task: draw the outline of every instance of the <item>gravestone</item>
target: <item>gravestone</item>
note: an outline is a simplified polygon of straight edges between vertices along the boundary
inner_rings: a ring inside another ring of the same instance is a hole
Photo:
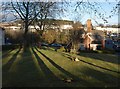
[[[77,57],[73,60],[75,61],[79,61],[79,59]]]

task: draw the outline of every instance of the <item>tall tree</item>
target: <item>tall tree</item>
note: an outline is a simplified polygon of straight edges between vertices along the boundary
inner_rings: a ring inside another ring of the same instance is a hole
[[[53,7],[56,5],[56,2],[40,2],[39,1],[38,6],[39,7],[34,7],[34,13],[35,17],[38,11],[35,9],[39,8],[40,13],[39,13],[37,17],[34,21],[33,23],[35,28],[38,33],[39,33],[40,37],[42,37],[44,30],[48,28],[50,24],[52,24],[50,20],[48,19],[52,17],[53,14],[54,16],[54,13],[50,11],[54,9]],[[38,26],[39,28],[39,29],[35,27]]]
[[[65,0],[62,1],[64,2],[60,2],[59,6],[57,3],[55,6],[54,3],[56,2],[33,2],[30,0],[25,1],[27,2],[11,2],[11,3],[13,10],[10,8],[10,11],[11,9],[14,13],[18,13],[17,14],[22,20],[24,24],[24,46],[27,46],[28,44],[27,39],[27,35],[29,28],[28,30],[29,25],[31,25],[36,19],[36,21],[40,28],[44,27],[45,26],[45,22],[44,18],[45,19],[52,14],[53,11],[57,10],[55,9],[57,5],[58,5],[59,10],[58,8],[57,12],[58,11],[60,10],[60,12],[55,14],[59,17],[60,17],[61,12],[66,12],[70,15],[69,16],[72,14],[66,11],[69,11],[69,6],[71,5],[74,9],[74,13],[72,13],[73,17],[75,17],[76,18],[77,17],[81,17],[81,16],[86,14],[87,12],[88,14],[95,13],[93,14],[97,17],[100,17],[106,24],[107,22],[107,18],[105,13],[104,8],[101,7],[100,3],[96,2],[92,2],[89,0],[85,1],[87,0],[77,0],[79,1],[72,3],[74,2],[68,2]],[[118,11],[116,9],[120,7],[119,3],[113,8],[112,12],[114,13]],[[76,17],[75,16],[75,15],[76,13],[77,15]],[[94,18],[91,19],[95,20]],[[39,32],[42,33],[44,32]],[[73,5],[75,6],[72,6]],[[53,9],[54,7],[54,10]],[[102,11],[104,12],[101,12]],[[49,13],[51,14],[48,14]],[[77,19],[78,21],[78,18]]]
[[[18,14],[20,18],[23,22],[24,24],[23,23],[24,27],[24,36],[23,34],[24,42],[23,40],[24,44],[24,48],[28,47],[29,45],[28,41],[27,40],[27,34],[29,30],[29,25],[31,25],[31,24],[35,19],[40,12],[39,11],[35,14],[37,15],[33,15],[34,10],[33,7],[37,6],[37,3],[36,2],[32,2],[26,1],[28,2],[11,2],[11,4],[16,13]]]
[[[41,31],[38,33],[43,33],[45,24],[45,18],[46,20],[47,16],[51,16],[49,15],[50,13],[50,9],[54,4],[56,2],[34,2],[28,1],[26,2],[11,2],[11,4],[16,13],[17,13],[22,21],[23,21],[24,25],[24,37],[23,35],[24,39],[24,46],[25,48],[28,47],[29,43],[27,41],[27,34],[29,30],[29,26],[35,22],[36,25],[40,27],[40,29],[36,31]],[[40,30],[42,29],[43,31]],[[43,30],[42,28],[43,26]]]

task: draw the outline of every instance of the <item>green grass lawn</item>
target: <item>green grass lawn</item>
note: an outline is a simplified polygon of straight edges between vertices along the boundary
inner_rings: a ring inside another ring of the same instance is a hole
[[[34,48],[30,47],[25,53],[23,50],[24,49],[16,49],[11,51],[3,52],[2,66],[2,70],[3,82],[2,81],[3,87],[110,87],[108,86],[114,87],[118,86],[118,84],[120,77],[120,71],[119,69],[120,63],[117,56],[116,55],[108,54],[85,53],[81,53],[77,55],[63,52],[57,52],[50,49],[42,49]],[[76,57],[79,58],[80,61],[76,62],[71,60],[72,57]]]

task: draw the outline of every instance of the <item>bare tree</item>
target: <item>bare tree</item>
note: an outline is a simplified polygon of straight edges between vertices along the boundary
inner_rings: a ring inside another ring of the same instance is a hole
[[[56,16],[52,14],[54,13],[52,12],[55,12],[57,6],[59,8],[60,12],[57,14],[60,15],[60,13],[64,12],[68,12],[69,14],[70,15],[71,15],[68,11],[68,9],[71,4],[72,3],[72,4],[73,5],[73,3],[74,2],[69,2],[68,2],[65,0],[63,2],[59,3],[59,5],[54,2],[30,2],[30,0],[26,2],[12,2],[10,3],[12,7],[12,9],[10,9],[13,13],[17,13],[17,15],[15,16],[17,16],[23,21],[24,27],[24,46],[27,46],[28,45],[27,38],[27,34],[29,29],[29,25],[33,24],[33,22],[39,26],[42,31],[38,30],[40,34],[42,34],[44,30],[45,24],[47,24],[48,23],[47,18],[48,17],[52,16],[50,15]],[[101,18],[106,24],[107,22],[107,18],[104,10],[101,6],[99,2],[90,2],[90,0],[84,1],[85,0],[80,0],[76,2],[75,1],[74,3],[75,5],[70,8],[74,8],[74,13],[71,14],[73,15],[77,14],[77,17],[81,17],[83,15],[87,13],[89,14],[94,13],[95,16]],[[119,8],[119,2],[115,7],[115,8]],[[113,13],[117,12],[116,9],[113,8]],[[98,23],[94,18],[91,19],[93,19]],[[102,10],[103,12],[100,11]],[[74,15],[73,17],[75,17]],[[78,18],[77,20],[79,20]]]
[[[111,0],[103,0],[102,2],[87,0],[78,0],[74,6],[75,6],[75,10],[78,16],[83,16],[84,18],[84,15],[89,14],[92,20],[93,19],[99,26],[99,21],[98,23],[97,19],[101,19],[104,23],[102,24],[108,23],[108,19],[114,16],[114,15],[118,15],[118,14],[120,10],[118,9],[120,9],[119,6],[120,8],[119,0],[112,0],[112,2],[109,1]],[[110,4],[115,3],[117,4],[112,7],[108,9],[110,9],[109,15],[105,13],[109,12],[101,5],[105,4],[112,5]]]
[[[53,14],[55,14],[53,12],[51,13],[51,10],[55,9],[53,7],[56,5],[56,2],[39,2],[38,7],[34,7],[34,14],[36,17],[37,11],[36,8],[39,8],[40,13],[38,14],[37,18],[36,18],[33,23],[36,30],[40,34],[41,37],[45,29],[45,27],[47,28],[47,26],[51,25],[49,23],[50,23],[50,21],[48,18],[52,17]],[[38,28],[36,28],[37,25],[39,27],[39,29]],[[52,15],[51,14],[52,14]]]
[[[56,3],[54,2],[32,2],[28,1],[26,2],[11,2],[11,4],[16,13],[17,13],[22,21],[23,21],[24,25],[24,37],[23,35],[24,39],[24,47],[28,47],[29,43],[27,41],[27,35],[29,28],[30,25],[33,24],[34,24],[40,27],[39,31],[37,28],[37,31],[41,34],[43,33],[46,20],[45,22],[45,20],[49,15],[50,17],[50,8]],[[43,30],[42,28],[43,26]]]
[[[79,22],[77,22],[73,24],[73,30],[70,31],[70,35],[71,43],[72,44],[71,49],[74,51],[72,52],[77,52],[79,50],[80,44],[81,42],[82,44],[83,37],[82,39],[82,34],[84,34],[84,30],[82,24]]]
[[[11,4],[16,13],[17,13],[22,21],[23,21],[24,25],[24,36],[23,34],[24,42],[24,46],[25,48],[28,47],[29,43],[27,41],[27,35],[29,28],[28,29],[29,26],[35,19],[39,13],[39,10],[35,16],[34,17],[33,12],[34,12],[33,7],[37,5],[37,3],[29,2],[11,2]]]

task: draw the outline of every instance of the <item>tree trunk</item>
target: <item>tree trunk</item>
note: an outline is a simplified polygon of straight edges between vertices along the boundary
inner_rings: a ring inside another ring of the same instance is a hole
[[[24,51],[27,51],[25,50],[29,47],[29,43],[27,37],[28,39],[27,35],[28,31],[28,22],[26,20],[25,25],[25,30],[23,38],[24,37],[23,41],[24,43]]]

